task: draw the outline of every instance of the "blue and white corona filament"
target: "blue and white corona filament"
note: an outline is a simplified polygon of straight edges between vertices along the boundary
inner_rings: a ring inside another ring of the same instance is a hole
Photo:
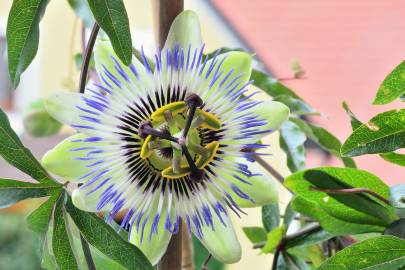
[[[89,85],[84,94],[72,93],[57,93],[47,100],[46,107],[55,118],[75,128],[79,133],[67,139],[45,155],[43,165],[52,172],[70,180],[84,184],[73,192],[73,201],[77,207],[90,211],[108,212],[110,221],[118,212],[125,210],[126,214],[121,225],[130,231],[130,241],[140,247],[152,262],[156,263],[165,251],[172,234],[177,233],[181,220],[185,222],[190,232],[194,233],[216,258],[226,263],[237,262],[240,257],[240,247],[230,221],[229,212],[243,213],[243,207],[257,206],[274,201],[277,197],[270,176],[260,170],[253,161],[255,153],[244,150],[249,149],[261,150],[265,145],[258,143],[262,137],[278,127],[288,117],[288,108],[277,102],[252,100],[254,93],[248,92],[252,56],[242,52],[218,53],[210,61],[204,54],[197,17],[193,12],[185,11],[177,17],[171,28],[165,47],[154,56],[153,67],[142,51],[142,62],[135,58],[130,66],[123,65],[116,57],[108,41],[99,40],[95,50],[95,60],[100,82]]]

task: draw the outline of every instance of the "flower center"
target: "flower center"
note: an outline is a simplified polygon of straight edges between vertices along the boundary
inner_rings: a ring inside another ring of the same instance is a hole
[[[199,130],[204,129],[215,131],[220,129],[221,123],[216,116],[202,109],[203,102],[199,96],[192,93],[183,101],[172,102],[160,108],[151,114],[150,119],[142,122],[139,126],[138,135],[144,139],[140,154],[142,159],[148,159],[157,169],[161,171],[161,175],[169,179],[178,179],[187,176],[192,180],[197,181],[202,181],[204,174],[204,167],[208,165],[215,156],[219,146],[219,142],[215,140],[203,145]]]

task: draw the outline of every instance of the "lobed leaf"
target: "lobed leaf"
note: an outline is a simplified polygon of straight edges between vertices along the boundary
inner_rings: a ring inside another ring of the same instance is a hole
[[[66,207],[68,212],[76,225],[79,229],[86,240],[101,252],[118,263],[122,266],[130,270],[152,270],[154,269],[148,260],[136,246],[132,245],[124,240],[108,225],[101,219],[94,214],[82,211],[74,207],[74,206],[69,198]]]
[[[382,113],[372,118],[369,122],[362,125],[355,130],[344,143],[341,149],[341,154],[344,156],[357,156],[366,154],[383,153],[390,152],[405,147],[405,109],[393,110]]]
[[[45,170],[35,158],[29,150],[22,144],[17,135],[12,129],[9,122],[6,114],[0,109],[0,155],[9,163],[15,167],[29,175],[40,182],[47,183],[53,183],[52,179]]]
[[[8,207],[22,200],[32,198],[36,198],[49,196],[52,190],[60,190],[62,186],[57,184],[37,184],[8,179],[0,179],[0,208]]]
[[[378,105],[387,104],[391,102],[405,94],[405,61],[402,61],[384,80],[380,86],[378,90],[375,98],[372,104]]]
[[[88,0],[88,3],[93,14],[95,19],[100,27],[103,29],[110,39],[112,45],[115,52],[122,62],[127,65],[131,64],[132,54],[132,43],[128,17],[124,4],[122,0]]]
[[[405,265],[405,241],[392,236],[379,236],[353,245],[346,248],[339,252],[334,256],[325,261],[317,270],[346,270],[350,269],[355,270],[360,270],[364,269],[373,270],[395,270]]]
[[[17,1],[13,1],[13,3],[9,13],[7,25],[7,34],[8,64],[10,77],[14,88],[15,88],[19,85],[21,75],[31,63],[37,53],[39,41],[39,24],[44,13],[49,0],[21,0]]]

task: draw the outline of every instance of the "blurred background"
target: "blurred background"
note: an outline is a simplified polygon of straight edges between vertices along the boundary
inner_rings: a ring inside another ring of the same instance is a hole
[[[185,0],[185,7],[199,13],[207,53],[220,47],[243,48],[255,54],[262,68],[275,77],[280,79],[323,115],[310,120],[326,128],[343,141],[351,132],[349,121],[341,106],[342,101],[347,101],[353,111],[362,121],[366,121],[379,112],[400,107],[399,102],[380,107],[371,105],[375,93],[385,76],[404,59],[405,37],[404,0],[360,0],[356,1],[322,0],[247,0]],[[15,130],[21,135],[23,143],[30,148],[38,159],[64,137],[72,134],[72,130],[64,128],[56,135],[44,138],[32,138],[24,133],[22,121],[25,109],[33,101],[54,91],[63,90],[77,91],[79,71],[72,56],[82,51],[82,34],[81,24],[65,0],[50,1],[40,27],[41,35],[38,53],[34,61],[22,76],[18,91],[13,90],[8,78],[5,35],[7,17],[12,0],[0,0],[0,107],[6,111]],[[25,228],[24,217],[38,201],[21,203],[0,213],[0,269],[39,269],[39,260],[36,255],[35,236]],[[138,47],[155,48],[153,1],[127,0],[125,4],[129,15],[134,45]],[[238,234],[243,246],[244,253],[241,261],[227,269],[244,269],[254,266],[258,269],[270,269],[271,256],[258,255],[240,229],[241,226],[254,226],[260,223],[260,209],[248,209],[248,217],[236,221]],[[359,167],[374,173],[390,185],[405,181],[403,168],[388,163],[375,155],[355,158]],[[284,155],[278,146],[278,134],[272,134],[267,139],[271,145],[269,162],[284,175],[289,175]],[[334,165],[339,167],[340,161],[315,148],[307,153],[307,166]],[[2,177],[30,181],[28,177],[0,161],[0,172]],[[301,79],[293,79],[290,63],[294,59],[298,59],[306,74]],[[289,193],[280,185],[280,200],[282,208],[289,201]]]

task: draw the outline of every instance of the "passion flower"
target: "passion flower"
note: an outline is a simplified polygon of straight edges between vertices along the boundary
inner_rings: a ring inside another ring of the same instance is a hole
[[[249,149],[260,150],[267,147],[259,142],[262,137],[277,129],[288,116],[290,110],[281,103],[269,101],[256,101],[248,90],[252,59],[250,55],[242,52],[217,53],[210,61],[204,54],[204,46],[201,40],[199,21],[195,13],[186,10],[176,18],[170,30],[166,44],[154,57],[153,68],[142,51],[143,64],[134,57],[132,65],[124,66],[115,55],[108,40],[99,39],[95,49],[95,62],[100,82],[88,86],[85,93],[56,93],[47,99],[46,106],[49,113],[58,120],[75,128],[79,133],[63,141],[43,157],[43,164],[48,170],[69,180],[84,183],[72,193],[74,204],[85,211],[108,212],[110,222],[119,211],[127,211],[121,226],[129,231],[130,241],[139,247],[155,265],[167,249],[171,235],[177,233],[181,221],[185,222],[190,232],[194,233],[216,258],[226,263],[234,263],[240,259],[241,249],[230,219],[230,212],[240,215],[243,207],[259,206],[277,201],[277,194],[271,177],[254,163],[255,152],[243,150]]]

